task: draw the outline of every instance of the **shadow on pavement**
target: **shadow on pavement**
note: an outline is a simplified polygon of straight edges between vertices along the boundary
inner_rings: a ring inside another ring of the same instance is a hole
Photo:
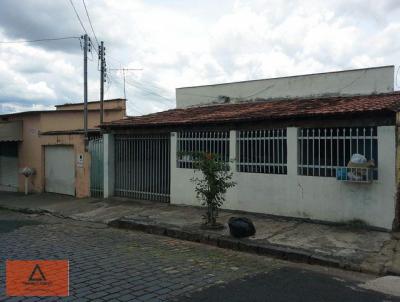
[[[400,301],[398,298],[375,292],[366,290],[359,288],[355,282],[344,280],[323,274],[305,270],[285,267],[280,269],[275,270],[267,274],[260,274],[246,279],[236,280],[227,284],[212,287],[177,300],[181,302],[220,301],[240,302],[244,301],[248,302],[269,301],[279,302],[280,301],[302,302],[319,301],[331,302],[338,301],[366,302],[379,301]]]

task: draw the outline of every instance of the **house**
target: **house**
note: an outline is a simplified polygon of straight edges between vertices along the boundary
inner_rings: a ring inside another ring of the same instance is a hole
[[[192,158],[184,152],[204,151],[218,154],[229,165],[237,185],[228,191],[224,208],[245,211],[339,223],[360,220],[373,227],[387,230],[398,227],[399,209],[398,195],[400,152],[397,145],[397,126],[400,120],[400,92],[394,91],[394,65],[372,68],[289,77],[182,88],[176,89],[177,109],[104,123],[104,196],[119,196],[189,205],[199,205],[191,178],[194,174]],[[369,161],[369,165],[356,168],[349,167],[349,163],[355,153]]]
[[[19,191],[24,191],[25,177],[19,172],[26,167],[32,168],[36,171],[29,179],[29,192],[49,192],[65,194],[80,197],[89,196],[90,170],[90,153],[85,150],[85,138],[83,128],[83,103],[72,104],[56,105],[56,110],[32,111],[0,115],[0,190]],[[123,119],[126,114],[126,106],[124,98],[104,101],[104,122]],[[88,102],[88,128],[89,138],[99,137],[101,133],[98,127],[100,121],[100,102]]]

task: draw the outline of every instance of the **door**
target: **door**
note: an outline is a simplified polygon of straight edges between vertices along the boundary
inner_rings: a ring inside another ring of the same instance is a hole
[[[75,195],[75,158],[73,146],[45,146],[45,191],[55,193],[70,195]]]
[[[0,190],[7,191],[18,191],[18,142],[1,142],[0,145]]]

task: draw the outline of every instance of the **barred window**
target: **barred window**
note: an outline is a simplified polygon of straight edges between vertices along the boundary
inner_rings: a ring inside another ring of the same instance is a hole
[[[341,167],[346,167],[352,155],[356,153],[364,155],[367,160],[373,160],[375,163],[375,167],[373,170],[373,179],[377,179],[378,154],[377,127],[348,127],[344,128],[307,128],[299,129],[298,137],[299,155],[298,175],[336,177],[336,170]]]
[[[215,154],[217,155],[219,159],[227,163],[229,162],[229,137],[230,139],[229,131],[201,131],[196,132],[178,132],[177,141],[177,168],[193,168],[193,156],[190,154],[201,152],[205,152]]]
[[[237,133],[237,149],[238,161],[237,166],[239,172],[278,174],[287,174],[287,129],[269,129],[267,130],[239,131]]]

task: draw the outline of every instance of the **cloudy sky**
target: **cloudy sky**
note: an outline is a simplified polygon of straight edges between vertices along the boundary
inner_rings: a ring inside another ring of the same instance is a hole
[[[175,107],[175,87],[330,71],[392,64],[398,66],[400,59],[400,0],[337,0],[333,1],[281,0],[221,0],[217,1],[209,0],[85,0],[97,38],[105,43],[108,68],[141,68],[141,71],[130,71],[126,73],[128,106],[128,114],[135,115],[163,110]],[[83,76],[82,52],[78,38],[44,43],[0,43],[0,113],[52,108],[53,104],[83,101]],[[13,41],[72,36],[80,36],[83,31],[69,0],[0,0],[0,41]],[[89,100],[97,100],[99,93],[99,73],[97,69],[97,55],[93,51],[89,63]],[[123,97],[122,72],[109,70],[110,81],[106,84],[106,98]],[[72,0],[95,45],[82,0]]]

